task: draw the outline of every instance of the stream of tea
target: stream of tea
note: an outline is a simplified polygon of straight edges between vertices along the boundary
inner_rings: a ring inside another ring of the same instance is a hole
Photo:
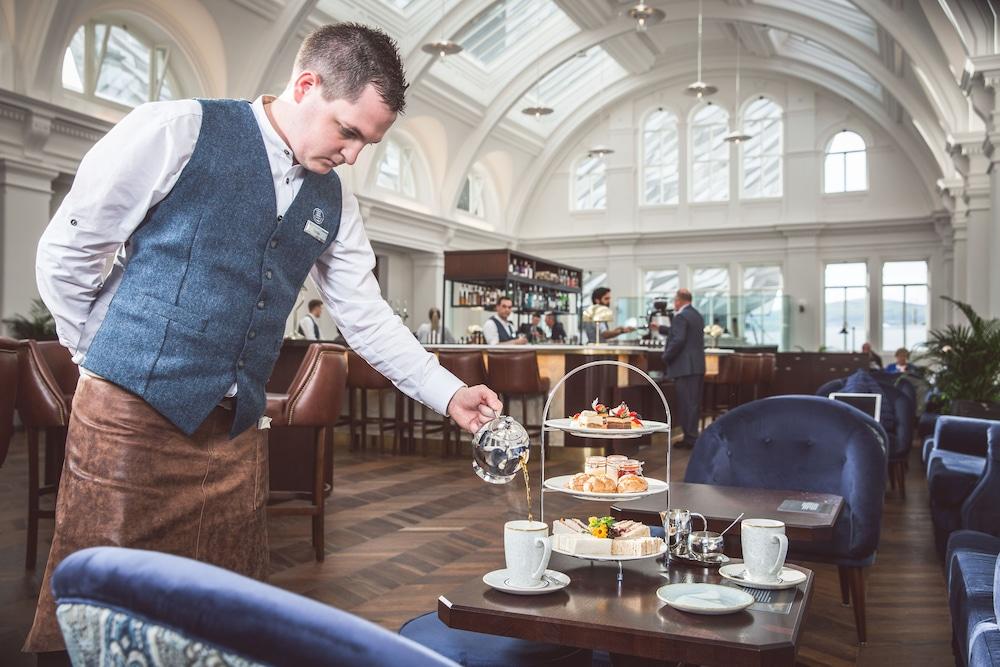
[[[521,467],[523,474],[525,485],[527,505],[528,519],[529,523],[533,521],[532,507],[531,503],[530,482],[528,467],[528,451],[525,451],[520,457]]]

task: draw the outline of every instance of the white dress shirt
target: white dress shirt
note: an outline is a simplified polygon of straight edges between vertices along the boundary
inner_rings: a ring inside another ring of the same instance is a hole
[[[309,313],[300,319],[297,326],[300,332],[306,340],[319,340],[319,338],[316,334],[318,327],[318,323]]]
[[[39,241],[36,274],[40,295],[54,316],[60,342],[73,353],[74,362],[85,365],[86,352],[104,317],[128,260],[127,241],[150,210],[170,192],[194,150],[201,127],[202,108],[195,99],[144,104],[131,112],[90,149],[82,160],[71,189]],[[451,398],[463,383],[439,365],[435,356],[424,350],[383,299],[373,273],[375,257],[363,225],[357,198],[344,188],[340,227],[335,240],[317,260],[310,273],[341,332],[352,348],[405,393],[444,414]],[[264,140],[275,187],[277,213],[283,215],[294,199],[306,175],[267,117],[262,96],[251,106]],[[114,266],[105,279],[105,262],[114,255]],[[228,395],[237,393],[234,384]]]
[[[496,322],[500,318],[491,316],[482,326],[484,337],[487,345],[496,345],[500,343],[500,338]],[[513,338],[517,338],[512,324],[509,320],[504,322],[508,333]]]

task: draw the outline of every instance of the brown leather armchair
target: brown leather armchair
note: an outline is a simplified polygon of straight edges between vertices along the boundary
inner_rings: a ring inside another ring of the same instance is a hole
[[[283,429],[312,429],[314,438],[313,483],[310,491],[274,491],[270,493],[268,512],[270,516],[303,515],[312,516],[312,541],[317,561],[324,561],[325,482],[327,431],[335,426],[339,419],[347,375],[346,349],[341,346],[317,342],[309,346],[297,373],[285,393],[268,393],[266,413],[272,420],[270,438],[271,452],[275,452]],[[280,506],[272,504],[288,500],[307,500],[311,504],[304,506]]]
[[[4,463],[14,431],[14,416],[18,391],[18,377],[19,373],[17,352],[18,342],[10,338],[0,337],[0,392],[0,467]]]
[[[18,344],[19,378],[17,409],[26,430],[29,464],[28,497],[28,527],[26,557],[26,569],[34,569],[37,557],[38,524],[39,518],[54,518],[55,510],[40,510],[40,496],[57,494],[61,466],[64,453],[66,428],[69,423],[72,400],[79,377],[78,367],[73,363],[69,351],[56,341],[43,341],[25,340]],[[39,433],[43,428],[46,434],[45,478],[44,485],[40,485]]]

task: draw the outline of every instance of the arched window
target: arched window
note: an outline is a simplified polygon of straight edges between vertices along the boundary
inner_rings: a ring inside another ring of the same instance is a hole
[[[467,176],[458,200],[457,208],[477,217],[486,218],[486,210],[484,193],[485,187],[485,180],[482,175],[473,171]]]
[[[649,115],[643,127],[642,140],[643,179],[642,200],[643,204],[677,204],[679,196],[678,191],[679,176],[678,169],[678,130],[677,117],[669,111],[658,109]]]
[[[110,23],[106,21],[90,21],[76,31],[64,55],[62,74],[63,87],[68,90],[131,107],[150,101],[170,100],[180,96],[176,80],[170,69],[171,50],[169,46],[155,43],[128,25]]]
[[[752,137],[741,144],[742,150],[742,198],[754,198],[781,197],[783,190],[782,157],[783,149],[783,133],[782,110],[777,104],[767,98],[761,97],[748,104],[744,112],[743,123],[744,130]]]
[[[863,138],[855,132],[843,130],[832,138],[826,150],[824,169],[824,193],[838,193],[868,190],[866,145]]]
[[[606,208],[606,163],[602,156],[588,155],[577,163],[574,176],[574,205],[576,210],[593,210]]]
[[[729,197],[729,145],[723,140],[728,131],[728,113],[718,105],[708,104],[699,109],[692,118],[690,134],[691,158],[691,201],[698,202],[727,201]]]
[[[416,197],[415,177],[413,163],[414,157],[412,149],[393,140],[389,140],[384,149],[378,166],[376,184],[380,187],[395,191],[410,197]]]

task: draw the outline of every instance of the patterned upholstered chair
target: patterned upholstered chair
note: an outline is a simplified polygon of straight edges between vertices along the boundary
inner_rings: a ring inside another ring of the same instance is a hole
[[[239,667],[263,665],[399,667],[455,667],[455,663],[418,644],[343,611],[204,563],[162,553],[107,547],[80,550],[65,559],[55,571],[52,581],[59,622],[73,665],[137,664],[156,666],[224,664]]]
[[[845,404],[818,397],[802,396],[779,396],[748,403],[724,414],[701,434],[693,450],[685,475],[686,482],[738,487],[809,491],[841,495],[845,500],[829,542],[793,542],[789,544],[788,559],[830,563],[838,566],[843,601],[853,603],[858,640],[864,645],[866,637],[864,569],[874,563],[879,541],[886,476],[886,462],[883,445],[887,437],[880,424],[861,412]]]

